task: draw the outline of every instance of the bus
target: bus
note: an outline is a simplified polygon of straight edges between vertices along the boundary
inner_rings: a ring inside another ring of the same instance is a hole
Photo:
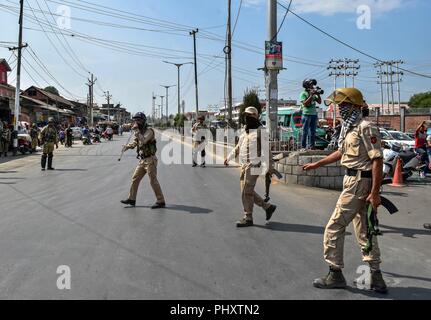
[[[300,107],[283,107],[278,109],[278,128],[280,132],[281,141],[284,141],[292,143],[295,145],[300,145],[302,136],[302,112]],[[324,150],[330,142],[325,139],[327,135],[326,131],[318,127],[316,130],[316,135],[315,148]],[[264,111],[261,116],[261,123],[266,127],[266,111]]]

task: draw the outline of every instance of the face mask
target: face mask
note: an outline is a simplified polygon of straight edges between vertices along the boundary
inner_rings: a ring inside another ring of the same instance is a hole
[[[343,105],[339,107],[340,113],[341,116],[344,121],[348,119],[351,113],[351,109],[352,107],[348,105]]]
[[[259,126],[259,120],[252,117],[247,117],[245,118],[246,126],[246,130],[253,129],[257,129]]]

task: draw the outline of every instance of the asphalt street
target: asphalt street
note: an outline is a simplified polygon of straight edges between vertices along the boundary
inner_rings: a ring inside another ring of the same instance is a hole
[[[351,226],[345,242],[345,274],[349,289],[324,291],[312,287],[313,279],[328,273],[322,254],[322,243],[324,229],[340,192],[275,184],[272,189],[271,201],[278,206],[270,225],[265,227],[264,211],[256,207],[254,228],[237,229],[234,222],[242,216],[239,185],[239,170],[234,166],[227,168],[219,165],[193,169],[190,165],[166,165],[159,161],[159,180],[167,200],[167,209],[150,210],[155,200],[147,178],[142,181],[136,208],[126,208],[119,201],[127,197],[131,177],[137,163],[134,152],[130,151],[118,162],[121,146],[127,139],[127,135],[99,145],[87,146],[76,145],[71,149],[60,149],[55,154],[55,172],[40,172],[38,154],[0,164],[0,299],[331,299],[431,299],[431,232],[422,228],[423,223],[431,221],[431,186],[426,183],[415,182],[402,189],[385,188],[385,194],[399,206],[400,212],[393,216],[382,211],[379,218],[384,236],[379,237],[383,261],[382,267],[390,292],[384,296],[353,287],[353,280],[361,275],[356,269],[363,264]],[[71,268],[71,290],[57,289],[57,268],[63,265]],[[159,154],[167,142],[158,142]],[[263,181],[258,184],[258,191],[263,194]],[[185,151],[191,153],[190,147],[186,144]]]

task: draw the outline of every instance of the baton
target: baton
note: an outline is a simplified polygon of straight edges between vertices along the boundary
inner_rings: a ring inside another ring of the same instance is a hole
[[[118,157],[118,161],[120,162],[125,151],[123,146],[119,159]],[[132,136],[134,135],[133,132],[134,131],[132,131],[126,143],[126,145],[128,145],[130,141]]]

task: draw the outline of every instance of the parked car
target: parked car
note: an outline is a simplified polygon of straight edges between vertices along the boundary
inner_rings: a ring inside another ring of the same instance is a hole
[[[415,148],[415,140],[410,137],[406,134],[402,132],[396,131],[388,131],[390,135],[394,138],[394,140],[399,142],[401,145],[406,146],[407,144],[408,148]]]
[[[404,149],[410,149],[414,148],[414,140],[410,139],[410,137],[401,132],[396,131],[392,130],[388,130],[381,128],[380,129],[381,139],[386,142],[391,146],[393,142],[397,142],[402,145]],[[402,140],[398,138],[402,138],[404,140]],[[394,135],[391,134],[393,133]]]
[[[82,137],[82,131],[80,127],[73,127],[71,128],[73,132],[72,134],[74,139],[81,139]]]

